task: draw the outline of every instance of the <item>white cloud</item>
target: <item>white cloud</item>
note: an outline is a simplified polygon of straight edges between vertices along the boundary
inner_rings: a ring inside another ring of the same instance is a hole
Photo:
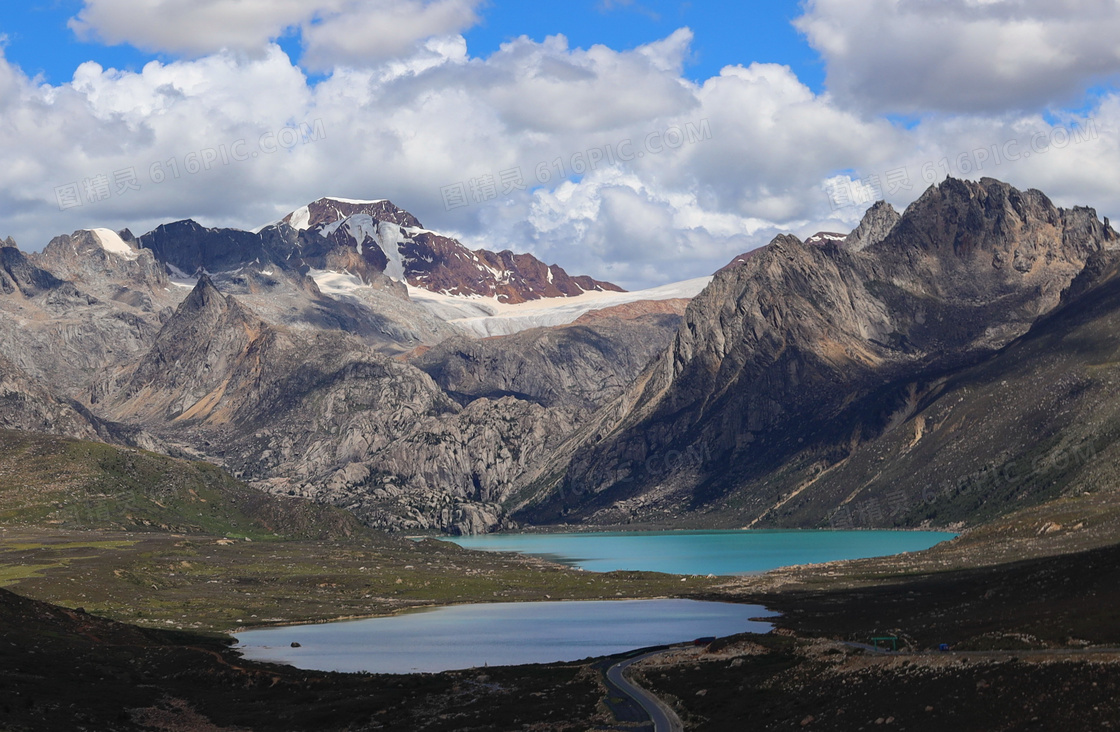
[[[178,54],[199,55],[225,50],[258,51],[289,28],[308,22],[319,12],[340,4],[335,0],[320,2],[295,0],[84,0],[84,6],[76,17],[70,21],[70,26],[80,37],[101,40],[110,44],[127,43],[146,50]]]
[[[101,40],[110,44],[127,43],[146,50],[194,57],[227,50],[259,55],[272,41],[289,32],[301,32],[307,66],[314,70],[328,70],[336,66],[363,66],[408,54],[424,41],[433,37],[455,35],[478,22],[476,9],[482,0],[84,0],[84,6],[69,25],[81,38]]]
[[[1109,216],[1120,210],[1117,137],[1120,103],[1110,95],[1095,110],[1096,137],[996,165],[989,155],[981,171],[960,169],[957,159],[1017,139],[1029,153],[1031,135],[1054,128],[1040,114],[937,116],[907,129],[839,107],[832,96],[812,93],[787,67],[767,64],[732,66],[698,85],[681,76],[691,34],[685,29],[658,43],[628,51],[571,48],[561,36],[539,43],[517,38],[487,59],[471,58],[461,36],[430,38],[410,54],[372,66],[340,68],[316,85],[274,44],[253,55],[223,52],[171,63],[152,62],[135,74],[84,63],[69,83],[52,86],[34,82],[0,56],[0,158],[6,161],[0,186],[0,237],[13,234],[26,249],[39,249],[54,235],[86,227],[131,228],[136,234],[169,220],[193,217],[208,225],[257,226],[322,195],[391,199],[437,230],[459,233],[470,245],[532,252],[567,269],[636,287],[703,275],[782,231],[847,230],[859,219],[860,206],[833,207],[824,189],[827,180],[858,181],[904,169],[912,186],[887,195],[902,207],[924,189],[923,169],[943,174],[939,161],[948,160],[953,175],[993,175],[1023,187],[1040,187],[1061,203],[1097,205]],[[55,189],[134,169],[140,185],[60,211]],[[447,210],[441,188],[489,176],[496,180],[493,199]],[[261,147],[279,131],[320,123],[323,135],[302,145]],[[519,169],[526,190],[503,192],[499,174]]]
[[[612,129],[672,114],[696,104],[691,89],[679,76],[679,50],[691,41],[692,33],[683,28],[664,42],[629,53],[620,53],[603,46],[570,50],[564,36],[552,36],[539,45],[524,37],[503,46],[500,52],[489,59],[487,76],[482,91],[512,128],[545,132],[590,131]]]
[[[956,112],[995,112],[1030,109],[1077,100],[1089,86],[1120,73],[1120,5],[1112,0],[809,0],[804,15],[794,22],[827,63],[829,89],[844,101],[874,112],[921,113],[932,110]]]
[[[325,12],[317,22],[304,24],[302,33],[306,51],[302,63],[315,70],[329,70],[336,66],[364,66],[371,62],[409,55],[419,42],[429,38],[453,36],[477,23],[476,8],[480,0],[433,0],[426,2],[415,0],[368,1],[344,3],[332,11]]]

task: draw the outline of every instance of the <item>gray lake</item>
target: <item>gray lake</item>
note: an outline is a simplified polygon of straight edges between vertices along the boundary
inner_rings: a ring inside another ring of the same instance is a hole
[[[450,606],[409,612],[394,616],[323,624],[262,629],[238,633],[239,649],[248,659],[286,663],[309,670],[386,673],[434,672],[475,667],[572,661],[655,645],[687,641],[706,636],[723,636],[744,632],[768,633],[772,625],[751,618],[773,615],[760,606],[679,599],[502,603]]]

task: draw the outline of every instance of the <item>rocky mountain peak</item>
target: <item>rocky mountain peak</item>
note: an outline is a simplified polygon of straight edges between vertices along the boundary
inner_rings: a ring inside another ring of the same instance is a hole
[[[192,275],[201,271],[213,273],[234,270],[247,263],[256,261],[265,262],[270,260],[261,236],[255,233],[236,229],[208,228],[191,219],[187,219],[162,225],[135,240],[140,247],[151,251],[159,261],[172,267],[187,275]]]
[[[177,315],[188,316],[195,316],[209,312],[224,312],[228,305],[229,299],[221,293],[207,274],[201,274],[196,285],[180,306]]]
[[[785,234],[721,271],[688,308],[672,346],[589,431],[585,442],[575,446],[554,507],[564,511],[563,496],[593,496],[579,508],[595,520],[614,520],[616,509],[636,496],[664,497],[673,485],[684,491],[678,499],[694,508],[722,498],[732,487],[765,477],[816,434],[855,434],[882,427],[877,415],[866,425],[837,426],[852,418],[852,404],[895,380],[965,368],[1003,349],[1060,304],[1061,294],[1096,255],[1115,246],[1116,234],[1087,208],[1059,209],[1039,190],[1022,191],[987,177],[977,182],[949,180],[930,188],[899,217],[887,204],[875,205],[845,246],[811,245]],[[672,470],[644,476],[639,469],[647,458],[671,453],[697,456]],[[823,449],[843,454],[844,435]]]
[[[324,197],[310,203],[286,215],[281,222],[289,225],[298,230],[302,230],[326,224],[331,224],[354,215],[367,215],[377,221],[389,222],[408,227],[423,228],[416,217],[387,200],[359,200],[329,197]]]
[[[983,252],[1007,251],[1026,238],[1031,245],[1036,240],[1045,248],[1061,249],[1071,244],[1085,255],[1097,249],[1106,235],[1100,221],[1086,233],[1090,235],[1080,242],[1067,241],[1061,234],[1068,220],[1081,218],[1076,209],[1064,212],[1056,207],[1045,194],[1035,189],[1019,190],[1004,182],[989,178],[971,181],[950,178],[929,188],[905,210],[897,224],[882,241],[904,246],[915,245],[924,250],[942,252],[958,259],[967,259]]]
[[[876,202],[867,210],[856,229],[851,232],[843,241],[844,246],[853,251],[861,251],[882,241],[900,221],[901,216],[890,203],[882,200]]]
[[[118,416],[131,418],[160,416],[166,420],[183,417],[207,419],[227,385],[230,373],[245,357],[251,346],[271,330],[250,310],[239,303],[235,297],[222,295],[208,275],[202,275],[197,284],[159,331],[151,348],[128,374],[119,375],[113,380],[125,383],[120,391],[105,385],[99,390],[108,393],[118,391],[111,407]]]
[[[32,256],[37,265],[68,281],[80,284],[82,288],[99,297],[128,303],[144,309],[151,309],[151,296],[169,285],[166,269],[151,252],[138,247],[130,232],[115,232],[108,229],[89,229],[55,237],[42,252]]]

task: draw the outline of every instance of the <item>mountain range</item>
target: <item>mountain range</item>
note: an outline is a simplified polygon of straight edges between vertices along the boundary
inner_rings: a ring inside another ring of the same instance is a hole
[[[346,508],[370,526],[401,531],[481,532],[524,524],[713,526],[961,526],[1077,491],[1106,490],[1116,443],[1120,236],[1090,208],[1058,208],[1043,194],[986,178],[976,182],[949,179],[929,189],[902,213],[879,201],[850,234],[824,232],[802,241],[789,234],[737,257],[711,277],[633,294],[528,255],[469,249],[385,200],[319,199],[256,231],[206,228],[190,220],[167,224],[143,235],[97,229],[56,237],[39,253],[24,253],[9,240],[0,250],[0,427],[92,439],[216,463],[257,489]]]

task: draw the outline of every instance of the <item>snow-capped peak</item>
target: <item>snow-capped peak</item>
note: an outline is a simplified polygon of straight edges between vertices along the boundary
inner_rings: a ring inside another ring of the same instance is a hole
[[[385,202],[388,199],[360,200],[329,196],[322,199],[343,203],[357,205],[371,205]]]
[[[387,207],[392,208],[387,199],[373,199],[367,200],[328,196],[318,199],[293,211],[282,219],[269,225],[274,225],[285,222],[293,228],[302,231],[322,223],[332,223],[347,216],[362,212],[354,207]],[[267,227],[261,227],[256,231],[260,231]]]
[[[103,228],[96,228],[87,230],[92,233],[95,240],[101,247],[105,251],[118,255],[130,260],[136,260],[139,256],[139,252],[122,239],[117,233],[109,229]]]

